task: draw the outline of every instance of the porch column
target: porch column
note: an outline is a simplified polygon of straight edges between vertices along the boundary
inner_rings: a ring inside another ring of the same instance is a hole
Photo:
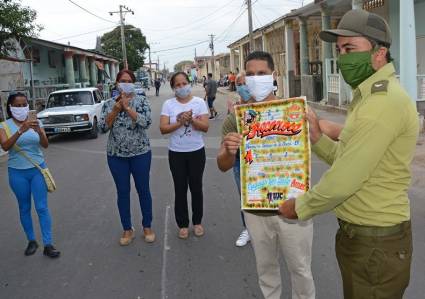
[[[80,74],[80,79],[81,83],[87,82],[88,80],[86,65],[86,55],[79,55],[79,60],[80,68],[79,66]],[[83,84],[82,85],[83,87]]]
[[[418,97],[417,82],[417,66],[416,43],[415,15],[414,8],[414,0],[405,0],[400,2],[400,32],[403,34],[400,34],[400,79],[402,86],[406,89],[412,100],[416,103]]]
[[[119,65],[119,63],[116,63],[115,72],[116,70],[115,78],[117,76],[120,70]]]
[[[328,96],[328,74],[330,70],[327,69],[327,59],[329,59],[333,57],[332,48],[332,43],[321,41],[322,47],[322,69],[323,91],[323,97],[327,102]],[[330,10],[327,6],[322,6],[321,8],[322,30],[326,30],[331,29],[331,21]]]
[[[110,63],[106,61],[104,63],[104,68],[106,73],[109,77],[110,78],[111,78],[110,68],[109,65]],[[112,80],[107,78],[106,77],[105,75],[105,83],[107,83],[111,81]]]
[[[307,22],[305,18],[304,18],[299,17],[298,21],[300,28],[299,33],[300,31],[300,67],[301,75],[308,75],[309,73],[309,64],[308,45],[307,26]]]
[[[289,98],[291,94],[290,91],[290,80],[292,79],[294,71],[294,46],[293,31],[290,23],[289,22],[285,22],[285,54],[286,52],[285,59],[285,69],[284,96],[285,98]]]
[[[105,64],[104,61],[97,61],[102,64],[103,64],[103,72],[101,69],[99,73],[98,71],[98,83],[99,83],[103,84],[105,79],[104,72],[105,68]]]
[[[116,80],[116,76],[115,63],[113,62],[112,61],[110,70],[111,80],[113,84]]]
[[[66,83],[70,85],[71,89],[73,87],[75,83],[74,69],[73,58],[73,54],[75,54],[71,51],[66,51],[64,52],[65,62],[65,73]]]
[[[234,50],[232,49],[230,49],[230,70],[233,72],[235,72],[235,63],[234,58],[235,60]]]
[[[265,33],[263,31],[262,36],[262,49],[264,52],[268,52],[268,40]]]
[[[240,72],[244,70],[245,70],[244,60],[244,56],[243,45],[239,46],[239,53],[240,51],[239,60],[239,70]]]
[[[90,64],[90,83],[92,87],[96,87],[97,83],[97,69],[95,64],[95,60],[94,58],[90,58],[89,62]]]

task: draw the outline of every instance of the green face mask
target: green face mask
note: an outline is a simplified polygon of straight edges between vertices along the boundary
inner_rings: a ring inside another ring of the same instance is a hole
[[[340,55],[337,62],[338,66],[345,81],[354,89],[364,81],[368,78],[375,73],[375,71],[372,66],[371,56],[372,54],[369,50],[364,52],[354,52]]]

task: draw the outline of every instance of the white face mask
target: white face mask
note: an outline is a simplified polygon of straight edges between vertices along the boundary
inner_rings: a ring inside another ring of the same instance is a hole
[[[261,76],[246,76],[246,84],[251,95],[255,96],[254,97],[257,102],[262,101],[266,98],[272,93],[274,88],[273,83],[273,75],[263,75]]]
[[[28,105],[24,107],[16,107],[10,106],[10,110],[11,112],[13,117],[19,121],[24,121],[27,119],[29,112],[29,107]]]

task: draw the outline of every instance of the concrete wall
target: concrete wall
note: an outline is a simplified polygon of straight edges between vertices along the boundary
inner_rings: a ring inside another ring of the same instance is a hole
[[[50,67],[48,60],[48,55],[49,49],[45,47],[38,46],[39,51],[40,55],[40,63],[33,63],[33,78],[36,85],[47,85],[61,83],[65,83],[65,68],[63,62],[63,54],[59,51],[52,50],[53,55],[53,59],[55,67]],[[28,75],[29,70],[25,71],[26,80],[30,78]]]

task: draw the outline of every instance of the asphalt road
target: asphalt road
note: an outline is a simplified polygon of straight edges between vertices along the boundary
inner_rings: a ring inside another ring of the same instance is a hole
[[[191,237],[185,241],[178,239],[173,210],[173,187],[167,159],[167,141],[159,132],[159,116],[162,103],[173,95],[168,87],[163,87],[159,97],[152,96],[153,90],[149,92],[154,122],[150,130],[153,155],[151,175],[151,189],[153,198],[154,214],[153,228],[158,236],[155,244],[146,244],[140,236],[141,218],[134,187],[132,191],[132,214],[138,237],[129,247],[119,247],[118,240],[122,233],[116,204],[115,186],[106,164],[105,147],[107,136],[102,134],[94,141],[78,135],[54,138],[45,153],[48,164],[58,184],[58,190],[49,197],[50,207],[53,219],[54,242],[63,253],[59,260],[51,260],[43,256],[40,250],[32,257],[24,257],[23,252],[26,246],[25,236],[20,226],[16,199],[10,191],[7,181],[7,165],[5,161],[0,162],[0,298],[63,299],[71,298],[176,299],[263,298],[258,286],[253,252],[250,245],[238,249],[234,243],[242,228],[239,213],[239,203],[232,173],[221,173],[217,168],[215,160],[220,141],[220,127],[225,116],[226,98],[220,94],[216,101],[220,115],[218,119],[210,122],[210,130],[206,136],[207,162],[204,178],[204,193],[205,197],[204,220],[206,235],[202,238]],[[341,282],[334,252],[334,237],[337,227],[335,217],[331,213],[315,218],[315,229],[312,267],[317,291],[317,298],[325,299],[342,298]],[[405,298],[412,299],[422,298],[425,291],[425,261],[423,255],[425,251],[423,228],[425,223],[424,189],[412,189],[412,214],[414,225],[415,252],[411,283]],[[312,165],[312,182],[316,183],[327,167],[315,158]],[[290,282],[282,260],[283,298],[290,298]],[[327,113],[322,115],[343,122],[343,116]],[[35,212],[34,221],[38,239],[41,240]],[[201,88],[197,87],[194,94],[201,95]]]

